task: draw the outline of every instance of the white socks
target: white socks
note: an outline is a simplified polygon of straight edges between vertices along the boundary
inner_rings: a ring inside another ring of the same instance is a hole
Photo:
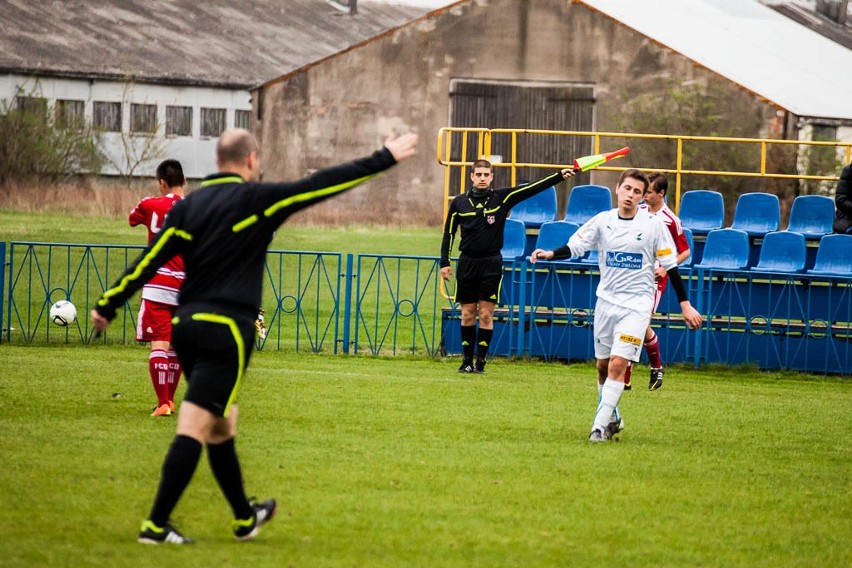
[[[598,429],[602,431],[606,431],[606,426],[612,421],[618,417],[617,407],[624,390],[624,383],[607,378],[603,386],[599,385],[600,397],[593,424],[593,429]]]

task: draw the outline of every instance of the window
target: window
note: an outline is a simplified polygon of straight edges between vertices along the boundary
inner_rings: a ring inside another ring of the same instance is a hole
[[[226,109],[217,109],[201,108],[201,131],[200,133],[202,137],[217,137],[225,130],[226,116]]]
[[[35,115],[41,117],[43,120],[47,118],[47,98],[19,96],[17,98],[17,110],[22,113]]]
[[[55,102],[55,124],[58,129],[67,129],[81,131],[84,125],[84,101],[76,100],[66,100],[60,99]]]
[[[192,124],[192,107],[176,106],[166,106],[166,136],[190,136]]]
[[[131,104],[130,129],[131,133],[154,133],[157,129],[157,109],[156,105],[148,104],[135,104]]]
[[[95,101],[93,104],[93,126],[99,130],[109,132],[120,132],[122,120],[121,111],[121,103],[117,102],[103,102]]]
[[[251,111],[239,110],[235,110],[235,127],[250,130]]]

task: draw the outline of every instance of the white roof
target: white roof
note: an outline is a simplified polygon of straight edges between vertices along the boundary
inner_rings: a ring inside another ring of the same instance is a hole
[[[581,0],[584,4],[609,16],[625,25],[801,117],[828,118],[852,120],[852,50],[830,40],[800,24],[753,0]]]

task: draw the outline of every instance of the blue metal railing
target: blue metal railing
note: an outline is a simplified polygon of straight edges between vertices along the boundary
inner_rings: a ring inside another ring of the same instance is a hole
[[[365,255],[302,251],[268,251],[263,306],[266,313],[267,336],[257,341],[257,349],[316,353],[417,354],[432,356],[460,352],[459,308],[444,290],[437,257]],[[852,375],[852,278],[741,271],[724,271],[681,268],[693,304],[708,320],[699,331],[688,331],[683,324],[673,292],[666,293],[652,322],[664,346],[666,360],[687,362],[695,365],[753,363],[768,369],[791,369]],[[88,315],[93,303],[144,247],[138,246],[13,242],[0,244],[4,268],[0,273],[0,340],[28,343],[91,343],[94,339]],[[594,319],[595,291],[599,276],[597,265],[574,262],[530,263],[522,258],[506,263],[491,350],[493,354],[567,360],[593,358],[592,326]],[[98,342],[127,343],[134,342],[138,298],[132,298]],[[78,308],[78,320],[68,327],[57,327],[48,321],[49,305],[60,299],[70,299]]]

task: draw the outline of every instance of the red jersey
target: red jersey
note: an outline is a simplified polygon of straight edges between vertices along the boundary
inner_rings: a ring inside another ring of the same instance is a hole
[[[165,263],[149,281],[144,285],[141,298],[169,305],[178,305],[178,292],[185,276],[183,260],[181,256],[175,256]],[[129,216],[129,222],[130,226],[144,225],[148,230],[148,246],[152,243],[163,226],[166,215],[175,203],[183,197],[171,193],[163,196],[149,197],[142,199],[131,212]]]
[[[664,223],[671,235],[675,245],[677,253],[679,254],[689,249],[688,241],[682,227],[681,221],[667,205],[663,203],[661,209],[655,213]],[[668,278],[667,276],[658,282],[658,290],[663,291],[667,284]],[[647,204],[643,203],[638,207],[648,210]]]

